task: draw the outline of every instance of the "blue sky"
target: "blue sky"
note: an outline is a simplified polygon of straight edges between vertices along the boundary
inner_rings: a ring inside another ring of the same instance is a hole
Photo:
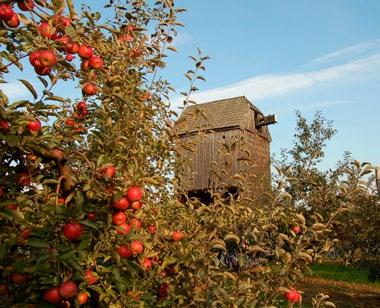
[[[265,0],[243,0],[193,1],[179,0],[176,5],[188,9],[179,19],[186,26],[179,29],[179,34],[174,43],[179,53],[170,53],[168,66],[162,74],[180,91],[186,89],[188,85],[183,73],[192,66],[188,55],[195,54],[197,46],[210,57],[205,75],[207,82],[199,84],[200,92],[192,98],[200,102],[223,98],[244,95],[266,114],[275,113],[279,119],[279,123],[270,127],[272,136],[272,153],[279,153],[280,149],[292,145],[295,123],[295,109],[299,109],[309,120],[316,110],[321,110],[327,119],[333,120],[338,133],[328,145],[326,158],[323,167],[332,167],[347,149],[355,159],[380,165],[380,100],[380,0],[321,0],[317,1],[301,0],[283,1]],[[14,100],[28,95],[23,86],[12,82],[6,86],[6,91]],[[78,90],[68,88],[60,87],[58,95],[80,95]],[[34,76],[28,67],[23,74],[14,74],[10,80]],[[173,109],[178,103],[177,96],[173,95]],[[87,3],[95,3],[91,1],[81,1]]]

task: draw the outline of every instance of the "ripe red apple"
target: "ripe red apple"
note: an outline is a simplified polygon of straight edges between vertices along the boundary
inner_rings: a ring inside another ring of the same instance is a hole
[[[142,253],[144,249],[144,246],[142,242],[137,240],[135,240],[131,242],[131,250],[134,255]]]
[[[96,214],[93,212],[89,212],[87,215],[87,219],[91,221],[95,221],[96,217]]]
[[[291,229],[295,234],[297,234],[301,231],[301,227],[299,226],[292,226]]]
[[[103,59],[101,57],[97,56],[92,56],[89,61],[89,65],[93,68],[96,69],[101,69],[103,67],[104,63]]]
[[[18,15],[19,14],[14,13],[11,19],[6,21],[5,22],[6,25],[11,28],[16,28],[20,25],[20,21]]]
[[[22,230],[20,235],[22,239],[26,240],[29,239],[31,231],[31,229],[27,227]]]
[[[172,237],[173,241],[180,241],[183,237],[184,236],[182,232],[180,231],[173,231],[172,233]]]
[[[51,154],[53,154],[53,155],[56,159],[61,160],[64,156],[64,154],[62,150],[58,148],[54,148],[53,150],[52,148]]]
[[[149,258],[145,258],[142,263],[143,268],[148,271],[150,270],[152,266],[152,262]]]
[[[51,70],[51,68],[49,67],[39,66],[35,66],[34,69],[36,73],[43,76],[48,75],[50,74]]]
[[[5,120],[1,119],[0,120],[0,130],[3,131],[8,131],[10,127],[9,122]]]
[[[33,9],[34,8],[34,4],[33,0],[18,0],[17,2],[18,6],[20,9],[20,10],[24,11],[28,11]]]
[[[44,292],[43,297],[44,300],[51,303],[59,303],[63,300],[62,299],[59,293],[59,288],[57,287],[52,287]]]
[[[71,42],[67,44],[64,49],[66,53],[70,54],[74,54],[78,52],[79,48],[79,44],[75,42]]]
[[[83,59],[90,59],[93,55],[93,49],[90,47],[86,45],[80,45],[78,51],[79,56]]]
[[[84,279],[88,284],[89,285],[95,284],[98,280],[98,277],[90,270],[88,270],[90,269],[86,270],[83,280]]]
[[[81,305],[86,303],[88,300],[88,294],[85,292],[80,292],[77,296],[78,303]]]
[[[86,111],[87,111],[87,105],[85,101],[80,101],[76,106],[77,110],[82,113]]]
[[[28,279],[27,275],[26,274],[18,273],[17,272],[12,274],[11,278],[14,284],[20,284],[25,283]]]
[[[119,41],[126,42],[132,42],[134,40],[133,36],[128,34],[123,34],[125,35],[122,35],[118,37]]]
[[[65,204],[65,198],[58,198],[57,203],[60,204]]]
[[[290,291],[285,293],[285,298],[290,302],[295,303],[299,301],[300,301],[301,297],[300,293],[295,289],[293,288],[289,290]]]
[[[69,45],[70,39],[68,36],[64,35],[56,35],[58,36],[54,37],[54,41],[58,44],[60,45],[59,48],[60,49],[64,48],[68,43]]]
[[[132,187],[130,187],[127,191],[126,197],[131,204],[132,202],[140,200],[143,196],[143,192],[141,188],[136,186]]]
[[[74,59],[75,59],[75,56],[71,55],[73,54],[69,54],[65,56],[65,59],[70,62]]]
[[[43,22],[37,26],[37,32],[42,36],[51,39],[52,37],[55,33],[54,29],[50,26],[48,22]]]
[[[57,58],[55,54],[52,50],[41,50],[39,54],[39,60],[42,65],[42,66],[49,67],[53,67],[57,62]]]
[[[63,31],[64,29],[65,28],[71,25],[71,19],[62,15],[55,15],[53,18],[54,23],[56,27],[57,28]]]
[[[73,119],[69,118],[65,120],[65,124],[68,126],[75,126],[77,125],[77,121],[76,123]]]
[[[65,281],[59,288],[59,293],[62,298],[67,299],[72,297],[76,295],[78,290],[76,283],[72,281]]]
[[[139,48],[133,48],[131,51],[131,55],[133,58],[137,58],[141,56],[142,54],[142,50]]]
[[[111,165],[107,165],[109,166],[105,166],[101,168],[100,173],[106,177],[114,177],[116,173],[116,168],[113,166]]]
[[[130,225],[123,223],[125,224],[118,225],[116,228],[116,232],[121,235],[123,235],[127,234],[131,231],[131,227]]]
[[[33,133],[36,132],[38,132],[41,128],[41,122],[37,119],[35,120],[29,120],[28,124],[27,125],[28,130]]]
[[[0,286],[0,295],[7,295],[9,292],[9,288],[7,284],[3,283],[1,283]]]
[[[113,205],[113,207],[117,209],[122,211],[126,210],[129,206],[129,204],[128,200],[124,197],[121,198],[117,200],[114,200]]]
[[[8,207],[9,209],[14,211],[18,209],[18,206],[15,204],[10,204],[12,205],[8,205]]]
[[[116,213],[113,216],[113,223],[118,226],[119,226],[126,223],[127,216],[122,212],[120,211]]]
[[[130,32],[134,31],[136,28],[134,25],[128,25],[127,27],[127,31]]]
[[[66,223],[63,229],[64,236],[68,239],[70,240],[74,240],[80,238],[80,235],[81,237],[83,230],[83,226],[79,223],[73,222],[71,223]]]
[[[137,210],[141,208],[142,207],[142,203],[139,201],[135,201],[131,203],[131,208],[135,210]]]
[[[97,89],[96,85],[95,85],[91,83],[87,83],[83,86],[82,91],[84,95],[86,95],[90,96],[91,95],[95,95],[97,93]]]
[[[120,245],[117,251],[117,253],[118,253],[120,257],[125,259],[129,258],[133,255],[131,250],[128,246],[123,244],[124,245]]]
[[[156,226],[154,225],[152,225],[148,227],[148,231],[152,234],[155,234],[156,232]]]
[[[136,230],[137,231],[141,229],[142,225],[141,221],[139,219],[135,218],[133,218],[130,222],[130,226]]]
[[[30,184],[30,176],[28,172],[21,172],[17,175],[16,180],[17,185],[26,186]]]
[[[31,64],[32,65],[36,67],[41,67],[43,66],[40,61],[40,59],[39,61],[40,51],[38,50],[36,51],[35,51],[31,53],[30,53],[29,57],[29,61]]]
[[[0,3],[0,19],[4,21],[8,21],[9,20],[13,17],[14,13],[14,12],[10,4],[6,3],[2,3],[1,5]]]

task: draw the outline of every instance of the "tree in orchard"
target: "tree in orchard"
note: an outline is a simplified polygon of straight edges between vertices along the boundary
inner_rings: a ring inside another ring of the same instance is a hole
[[[107,18],[85,6],[78,16],[71,0],[46,0],[2,1],[0,5],[1,81],[6,85],[15,70],[32,68],[39,84],[32,80],[20,79],[21,83],[31,92],[32,100],[11,101],[0,91],[0,271],[0,305],[8,307],[16,306],[41,307],[87,305],[96,307],[187,306],[273,305],[286,300],[292,305],[301,299],[299,291],[292,288],[310,263],[319,256],[328,243],[329,226],[313,216],[307,221],[296,209],[286,207],[286,194],[268,192],[271,200],[264,204],[254,204],[250,198],[227,203],[215,193],[214,203],[207,206],[196,200],[178,201],[177,175],[172,177],[181,158],[176,157],[177,148],[171,122],[173,113],[168,106],[170,84],[158,76],[157,69],[165,67],[166,51],[176,49],[170,44],[180,23],[175,18],[184,9],[176,8],[172,0],[163,0],[150,4],[143,0],[111,1],[103,9]],[[196,67],[185,74],[191,81],[186,97],[195,90],[194,80],[205,79],[198,74],[207,58],[200,55],[193,58]],[[63,84],[69,94],[78,86],[83,93],[74,99],[57,96],[55,86]],[[243,189],[249,174],[236,175]]]

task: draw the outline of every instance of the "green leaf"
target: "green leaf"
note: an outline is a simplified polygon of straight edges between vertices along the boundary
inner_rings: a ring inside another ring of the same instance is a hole
[[[10,105],[9,104],[9,108],[13,110],[18,108],[23,107],[29,103],[31,103],[27,100],[19,100],[21,101],[17,101]]]
[[[27,243],[29,246],[39,248],[49,248],[49,244],[46,241],[38,239],[29,239]]]
[[[44,86],[46,89],[48,87],[48,83],[43,77],[39,76],[37,76]]]
[[[89,220],[84,220],[80,222],[82,223],[81,224],[85,225],[96,230],[98,230],[98,228],[97,224]]]
[[[35,100],[38,96],[37,93],[32,85],[29,81],[21,79],[17,79],[24,84],[27,89],[31,92]]]

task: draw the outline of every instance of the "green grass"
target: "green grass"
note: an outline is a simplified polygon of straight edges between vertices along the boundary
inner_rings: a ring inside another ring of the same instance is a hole
[[[337,264],[324,263],[320,264],[315,264],[311,266],[312,274],[313,277],[317,277],[326,279],[349,282],[354,283],[359,283],[375,285],[380,286],[380,282],[370,282],[368,279],[368,270],[354,267]]]

